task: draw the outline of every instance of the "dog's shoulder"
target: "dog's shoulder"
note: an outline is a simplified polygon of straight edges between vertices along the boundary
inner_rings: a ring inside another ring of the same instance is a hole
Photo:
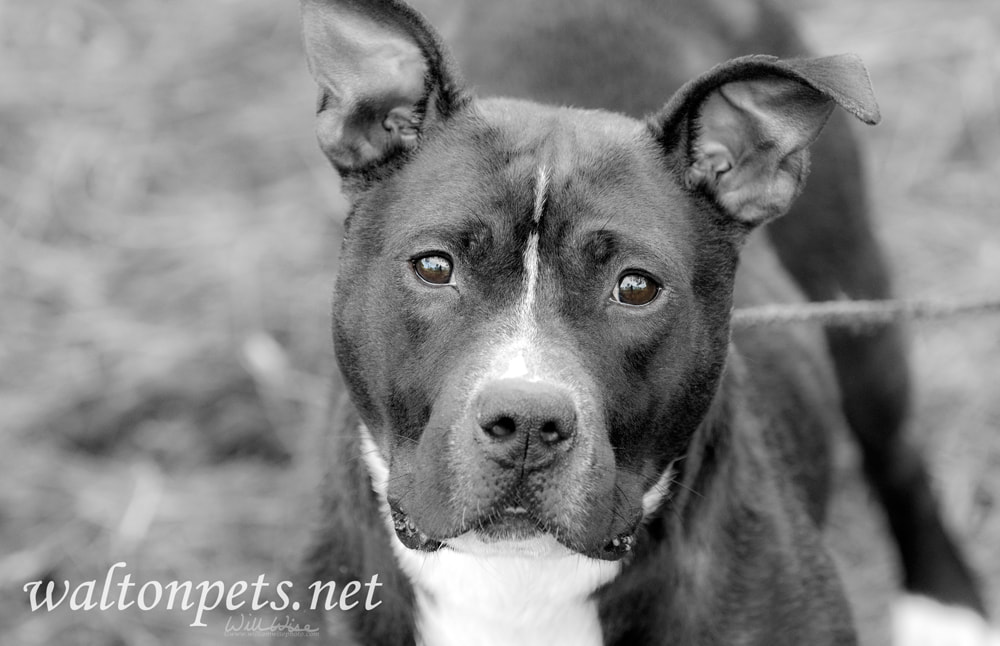
[[[796,493],[804,496],[813,521],[822,522],[830,483],[830,439],[847,432],[833,365],[821,327],[812,325],[797,326],[737,328],[733,330],[731,363],[738,362],[742,375],[740,388],[745,400],[743,417],[753,417],[762,427],[762,438],[781,467],[781,472],[789,477]],[[773,303],[792,304],[805,302],[805,298],[780,263],[767,237],[755,234],[748,242],[742,254],[734,295],[734,303],[737,308]]]

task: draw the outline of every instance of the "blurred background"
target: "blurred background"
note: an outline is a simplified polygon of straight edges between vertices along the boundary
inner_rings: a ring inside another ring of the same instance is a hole
[[[313,138],[314,89],[300,51],[297,3],[268,0],[59,0],[0,0],[0,644],[213,644],[222,641],[226,612],[206,617],[209,628],[190,628],[191,612],[32,612],[21,586],[35,580],[101,581],[111,564],[124,559],[135,581],[281,579],[312,521],[302,506],[318,481],[310,447],[322,430],[334,367],[329,331],[329,300],[346,203]],[[869,66],[882,108],[884,124],[868,131],[867,162],[880,237],[891,256],[901,296],[933,298],[1000,294],[1000,4],[992,0],[784,0],[818,53],[858,52]],[[993,316],[911,326],[917,393],[911,431],[931,462],[944,511],[982,580],[996,616],[1000,612],[1000,321]],[[844,444],[829,539],[848,584],[867,644],[886,641],[888,603],[896,593],[896,565],[884,536],[883,522],[860,478],[854,453]]]

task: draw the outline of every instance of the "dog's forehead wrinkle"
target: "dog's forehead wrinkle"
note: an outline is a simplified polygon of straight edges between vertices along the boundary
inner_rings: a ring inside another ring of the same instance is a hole
[[[643,124],[624,115],[603,111],[539,105],[535,103],[508,99],[491,99],[480,102],[481,121],[490,132],[500,133],[490,139],[491,144],[502,147],[506,155],[534,157],[534,167],[547,166],[554,181],[567,176],[575,169],[601,157],[629,157],[646,150],[652,142]]]
[[[510,216],[523,227],[539,232],[539,249],[562,248],[566,241],[582,250],[582,240],[573,233],[583,230],[611,229],[623,240],[633,240],[640,246],[665,249],[674,245],[671,238],[686,237],[690,225],[687,205],[683,194],[675,190],[644,127],[628,118],[610,113],[522,104],[516,101],[489,102],[483,120],[491,123],[491,129],[505,133],[492,139],[495,143],[508,149],[507,182],[531,188],[531,203],[526,210],[516,206]],[[543,252],[538,263],[539,275],[555,258]],[[651,240],[653,235],[671,240]],[[671,222],[669,227],[658,226],[665,221]],[[516,252],[526,253],[523,247]]]
[[[427,171],[423,200],[414,203],[428,212],[421,218],[402,218],[403,229],[395,237],[404,245],[423,233],[422,227],[432,227],[445,245],[471,251],[476,260],[497,264],[499,256],[521,256],[522,272],[531,268],[522,261],[530,251],[528,233],[535,230],[541,237],[536,243],[550,249],[551,241],[592,220],[594,227],[633,211],[632,205],[646,206],[651,198],[636,196],[636,190],[653,193],[653,199],[664,191],[652,181],[636,179],[657,171],[644,125],[624,116],[603,112],[551,107],[510,100],[480,100],[474,119],[466,119],[461,127],[434,143],[438,153],[447,152],[443,164],[436,163]],[[542,258],[535,265],[540,274],[549,259]]]

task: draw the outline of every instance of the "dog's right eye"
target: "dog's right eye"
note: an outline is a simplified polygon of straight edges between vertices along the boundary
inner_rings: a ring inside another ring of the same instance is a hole
[[[616,302],[628,306],[639,307],[649,304],[658,296],[662,288],[656,281],[646,275],[637,273],[632,273],[622,276],[612,292],[612,299]]]
[[[451,259],[444,255],[440,254],[431,254],[414,259],[411,261],[414,273],[423,281],[431,285],[439,286],[452,284],[452,264]]]

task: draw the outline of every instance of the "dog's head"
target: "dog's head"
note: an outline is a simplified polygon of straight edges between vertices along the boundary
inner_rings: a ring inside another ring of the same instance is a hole
[[[627,551],[644,516],[654,510],[668,486],[669,465],[682,456],[711,403],[726,359],[734,272],[741,243],[751,229],[784,213],[801,188],[808,166],[807,149],[837,103],[869,123],[878,119],[865,69],[851,56],[793,62],[754,56],[724,63],[683,87],[660,112],[644,122],[611,113],[548,107],[526,102],[476,98],[467,92],[439,39],[419,15],[397,0],[302,0],[309,67],[320,85],[318,138],[352,199],[335,298],[335,339],[339,364],[388,474],[384,481],[398,536],[411,549],[432,549],[467,533],[501,548],[509,540],[547,533],[575,552],[615,560]]]

